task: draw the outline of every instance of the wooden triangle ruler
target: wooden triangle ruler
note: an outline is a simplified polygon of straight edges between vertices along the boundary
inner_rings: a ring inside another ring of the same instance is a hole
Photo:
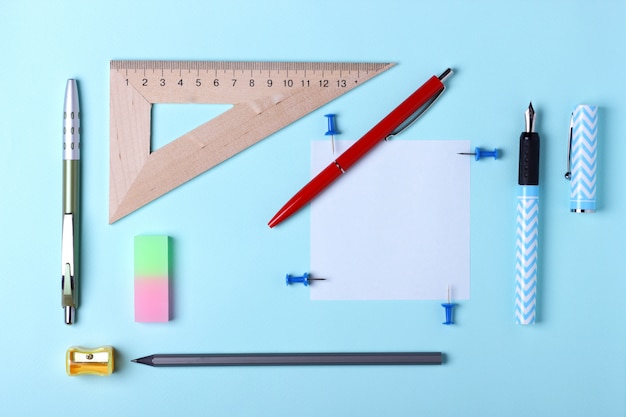
[[[110,61],[110,178],[109,223],[116,221],[171,190],[247,148],[323,105],[392,67],[394,63],[239,62],[182,61]],[[157,103],[233,104],[232,108],[183,135],[155,151],[151,150],[151,107]]]

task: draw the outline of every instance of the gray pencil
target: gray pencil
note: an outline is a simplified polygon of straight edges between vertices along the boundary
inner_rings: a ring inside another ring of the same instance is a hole
[[[373,353],[268,353],[238,354],[156,354],[132,360],[133,362],[156,367],[187,366],[280,366],[321,365],[441,365],[443,356],[442,352],[375,352]]]

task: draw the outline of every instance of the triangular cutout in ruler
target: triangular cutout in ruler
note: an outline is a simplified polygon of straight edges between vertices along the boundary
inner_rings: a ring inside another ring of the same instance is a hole
[[[213,167],[366,81],[392,67],[393,63],[232,62],[193,61],[110,61],[110,176],[109,223],[114,222],[189,180]],[[233,104],[231,109],[194,129],[151,153],[151,106],[157,103],[198,103]]]
[[[204,104],[190,103],[180,104],[158,103],[152,105],[151,118],[151,152],[155,151],[194,128],[206,122],[231,109],[234,106],[226,104]]]

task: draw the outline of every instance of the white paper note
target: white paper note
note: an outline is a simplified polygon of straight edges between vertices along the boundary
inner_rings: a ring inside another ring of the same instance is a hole
[[[470,141],[391,140],[380,144],[311,202],[311,272],[313,277],[325,277],[328,281],[316,281],[311,285],[310,295],[313,300],[445,300],[447,296],[446,287],[450,285],[453,299],[470,299],[470,164],[474,157],[456,154],[470,151]],[[316,175],[334,159],[329,141],[312,141],[312,176]],[[335,157],[354,142],[336,141],[337,151]]]

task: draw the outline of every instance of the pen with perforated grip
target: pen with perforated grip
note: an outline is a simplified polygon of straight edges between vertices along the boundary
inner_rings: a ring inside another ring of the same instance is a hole
[[[62,306],[64,310],[65,323],[69,325],[73,324],[75,320],[75,314],[78,302],[79,244],[80,233],[79,210],[79,201],[80,183],[79,179],[80,169],[80,116],[78,90],[76,80],[71,79],[67,81],[65,95],[63,118],[63,207],[62,230],[62,268],[61,272],[62,278]]]
[[[539,135],[534,131],[535,121],[535,112],[531,102],[525,113],[526,128],[520,137],[517,208],[516,252],[516,293],[515,300],[516,310],[515,314],[517,323],[525,325],[534,323],[536,319],[536,300],[537,292],[538,252],[539,180],[540,142]]]

